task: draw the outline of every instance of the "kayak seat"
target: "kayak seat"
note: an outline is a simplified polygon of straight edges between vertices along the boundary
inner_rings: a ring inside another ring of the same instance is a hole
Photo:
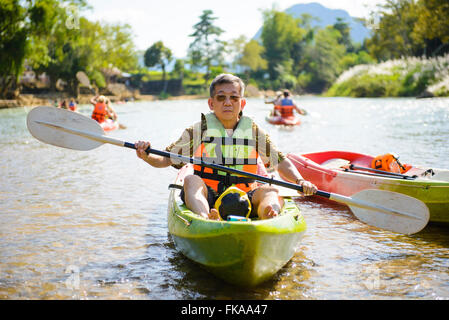
[[[345,159],[337,158],[333,158],[335,159],[330,159],[322,163],[321,165],[326,168],[331,169],[340,169],[348,166],[352,163],[351,162]]]

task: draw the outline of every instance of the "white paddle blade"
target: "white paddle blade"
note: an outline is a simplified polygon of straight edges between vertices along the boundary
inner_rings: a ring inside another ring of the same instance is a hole
[[[92,139],[61,130],[59,127],[73,128],[93,134],[100,135],[104,135],[104,131],[98,122],[81,114],[67,110],[53,107],[48,107],[41,106],[32,109],[27,116],[27,127],[33,137],[45,143],[60,147],[84,151],[96,148],[104,143]]]
[[[413,234],[422,230],[427,224],[429,220],[429,209],[423,202],[415,198],[399,193],[384,190],[366,189],[351,196],[359,203],[349,205],[355,216],[363,222],[382,229],[404,234]],[[364,202],[371,203],[370,208],[362,206]],[[375,206],[371,205],[374,203],[379,204]]]

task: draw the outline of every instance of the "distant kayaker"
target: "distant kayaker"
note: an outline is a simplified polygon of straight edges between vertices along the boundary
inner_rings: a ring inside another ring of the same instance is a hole
[[[280,99],[280,104],[276,106],[275,104],[275,110],[274,114],[279,115],[285,118],[286,117],[290,117],[294,115],[294,110],[296,110],[300,115],[304,115],[306,114],[305,110],[299,108],[293,98],[289,90],[284,90],[282,99]]]
[[[112,107],[109,101],[105,96],[101,95],[95,97],[90,100],[91,104],[95,107],[94,108],[91,118],[95,120],[100,123],[104,122],[105,120],[109,118],[115,120],[117,120],[117,115],[115,111]]]
[[[186,129],[178,140],[165,149],[169,152],[200,159],[206,162],[222,165],[246,172],[257,174],[259,169],[258,164],[262,161],[266,165],[277,169],[282,178],[302,186],[304,195],[313,195],[317,190],[316,186],[309,182],[304,180],[292,163],[274,146],[269,137],[251,118],[244,116],[242,112],[247,102],[243,97],[245,87],[241,79],[231,74],[221,74],[214,79],[210,86],[210,97],[208,101],[209,108],[212,112],[205,115],[201,113],[201,121]],[[194,174],[185,177],[181,198],[190,210],[206,218],[213,219],[219,219],[219,213],[214,207],[215,202],[230,186],[235,186],[247,193],[249,199],[252,205],[252,215],[262,219],[272,218],[278,215],[282,207],[283,202],[276,187],[266,184],[259,184],[251,179],[225,173],[194,164]],[[139,141],[135,143],[137,156],[154,167],[163,168],[171,165],[178,169],[185,165],[178,160],[152,154],[148,155],[145,150],[151,146],[150,142]]]
[[[72,98],[71,98],[68,106],[69,110],[76,112],[77,110],[77,105],[74,99]]]

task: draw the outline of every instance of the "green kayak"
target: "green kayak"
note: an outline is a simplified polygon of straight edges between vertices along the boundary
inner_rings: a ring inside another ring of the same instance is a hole
[[[168,228],[177,249],[184,255],[218,277],[229,283],[240,286],[254,286],[263,282],[270,278],[280,270],[293,256],[298,248],[301,239],[306,229],[306,223],[292,199],[285,198],[281,215],[273,219],[245,221],[216,221],[205,219],[190,211],[181,201],[179,195],[180,189],[172,189],[169,196],[168,217]],[[186,165],[180,171],[176,180],[175,185],[183,185],[183,177],[192,172],[190,165]]]

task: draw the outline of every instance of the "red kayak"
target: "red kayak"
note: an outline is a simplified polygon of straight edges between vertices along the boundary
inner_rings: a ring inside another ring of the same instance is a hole
[[[381,189],[405,194],[423,201],[430,210],[430,221],[449,223],[449,170],[404,164],[399,164],[403,167],[398,170],[388,171],[388,167],[382,166],[388,154],[376,157],[368,155],[344,151],[326,151],[299,155],[295,153],[286,155],[292,162],[303,177],[316,185],[318,189],[333,193],[349,196],[366,189]],[[381,168],[377,169],[377,163]],[[384,161],[380,163],[378,159]]]
[[[100,124],[104,131],[107,132],[113,131],[119,128],[119,124],[118,121],[115,121],[111,119],[108,119],[101,123]]]
[[[288,117],[274,116],[267,116],[265,120],[271,124],[278,125],[292,126],[299,125],[301,124],[299,117],[293,116]]]

